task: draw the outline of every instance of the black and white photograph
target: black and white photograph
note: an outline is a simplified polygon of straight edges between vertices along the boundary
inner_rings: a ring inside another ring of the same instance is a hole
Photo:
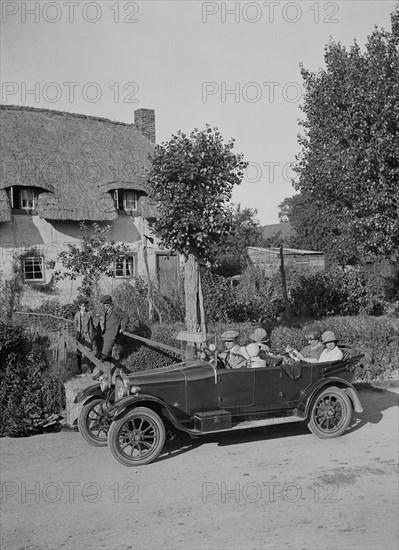
[[[395,550],[399,545],[399,0],[204,1],[200,0],[0,0],[0,548],[10,550]]]

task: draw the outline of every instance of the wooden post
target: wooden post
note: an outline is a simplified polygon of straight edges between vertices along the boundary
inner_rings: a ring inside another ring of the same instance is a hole
[[[198,264],[194,254],[190,254],[185,260],[184,287],[185,285],[185,304],[186,308],[185,317],[186,327],[188,332],[198,332],[200,327],[198,321],[199,317],[198,312]],[[187,354],[187,358],[194,358],[194,344],[188,343],[186,347]]]
[[[285,310],[287,321],[291,321],[292,317],[292,313],[288,297],[286,282],[285,270],[284,261],[283,249],[283,245],[280,245],[280,270],[282,285],[283,297],[285,306]]]

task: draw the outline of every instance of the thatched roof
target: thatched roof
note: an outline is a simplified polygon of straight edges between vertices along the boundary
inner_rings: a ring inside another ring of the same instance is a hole
[[[125,189],[146,192],[145,169],[150,166],[149,156],[152,152],[154,145],[142,135],[135,125],[111,121],[107,119],[79,114],[16,106],[0,106],[0,132],[2,172],[0,183],[0,221],[8,221],[10,217],[10,208],[7,197],[3,190],[11,186],[34,186],[42,191],[39,195],[37,206],[38,213],[42,218],[62,220],[112,220],[118,217],[112,197],[108,192],[114,189]]]
[[[0,189],[0,222],[7,222],[12,220],[11,209],[9,201],[7,195],[6,191],[2,189]]]

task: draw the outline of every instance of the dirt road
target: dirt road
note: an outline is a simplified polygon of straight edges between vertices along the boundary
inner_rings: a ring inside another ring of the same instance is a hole
[[[2,500],[1,549],[184,549],[393,549],[398,547],[398,487],[397,468],[398,436],[398,388],[363,390],[360,394],[365,411],[341,439],[319,440],[300,424],[278,426],[238,433],[202,438],[182,447],[169,444],[165,452],[155,463],[134,469],[121,466],[106,448],[92,448],[75,432],[64,432],[21,439],[1,439]]]

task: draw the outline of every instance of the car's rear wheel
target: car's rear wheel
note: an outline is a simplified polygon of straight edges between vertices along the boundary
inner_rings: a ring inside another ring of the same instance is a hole
[[[346,393],[338,387],[329,387],[317,395],[312,406],[308,423],[308,426],[311,432],[320,438],[328,438],[337,437],[343,434],[349,426],[352,416],[352,408],[350,400]]]
[[[108,443],[113,456],[121,463],[126,466],[137,466],[147,464],[155,460],[160,453],[165,443],[165,426],[160,416],[150,409],[145,407],[138,407],[129,411],[120,419],[112,423],[108,435]]]
[[[91,401],[82,407],[82,409],[78,419],[78,427],[81,434],[86,441],[92,445],[99,447],[107,446],[107,438],[110,422],[107,413],[107,400],[99,398]]]

